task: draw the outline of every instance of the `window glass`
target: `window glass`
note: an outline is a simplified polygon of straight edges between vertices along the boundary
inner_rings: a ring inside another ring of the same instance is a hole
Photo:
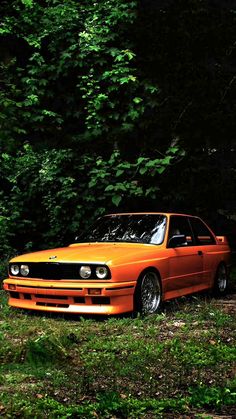
[[[191,229],[187,218],[183,216],[171,216],[170,221],[169,236],[169,240],[172,236],[177,235],[185,235],[186,237],[186,245],[190,246],[193,245],[193,237]]]
[[[190,218],[190,223],[191,223],[197,245],[202,245],[215,244],[215,240],[212,234],[205,224],[198,218]]]
[[[128,242],[152,244],[161,244],[164,239],[166,224],[166,217],[161,214],[124,214],[122,215],[116,215],[106,216],[99,219],[91,226],[89,230],[77,238],[77,242]]]

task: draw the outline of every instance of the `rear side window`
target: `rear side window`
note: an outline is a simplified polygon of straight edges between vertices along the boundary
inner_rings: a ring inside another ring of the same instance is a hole
[[[185,235],[186,237],[186,245],[191,246],[193,245],[193,237],[189,222],[187,218],[183,216],[171,216],[170,220],[169,235],[169,239],[175,235]]]
[[[205,245],[216,244],[214,237],[211,232],[203,222],[198,218],[191,218],[189,219],[192,227],[196,242],[196,245]]]

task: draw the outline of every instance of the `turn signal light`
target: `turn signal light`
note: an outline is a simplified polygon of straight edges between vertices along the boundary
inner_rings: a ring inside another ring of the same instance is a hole
[[[9,284],[8,287],[9,290],[16,290],[16,286],[13,284]]]

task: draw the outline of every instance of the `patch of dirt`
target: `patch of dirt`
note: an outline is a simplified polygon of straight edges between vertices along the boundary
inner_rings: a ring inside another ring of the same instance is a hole
[[[213,302],[214,306],[219,307],[221,307],[226,314],[236,314],[236,294],[228,294],[223,298],[216,300]]]

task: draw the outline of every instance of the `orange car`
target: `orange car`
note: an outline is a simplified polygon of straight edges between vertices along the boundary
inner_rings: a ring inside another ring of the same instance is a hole
[[[218,294],[222,294],[227,290],[230,252],[225,236],[217,237],[200,218],[181,214],[159,213],[130,213],[108,215],[98,219],[95,224],[78,238],[77,242],[67,247],[31,253],[16,257],[9,262],[9,278],[4,280],[4,289],[9,293],[9,306],[28,309],[58,312],[104,314],[108,315],[136,311],[146,314],[154,313],[159,310],[163,301],[210,288]]]

